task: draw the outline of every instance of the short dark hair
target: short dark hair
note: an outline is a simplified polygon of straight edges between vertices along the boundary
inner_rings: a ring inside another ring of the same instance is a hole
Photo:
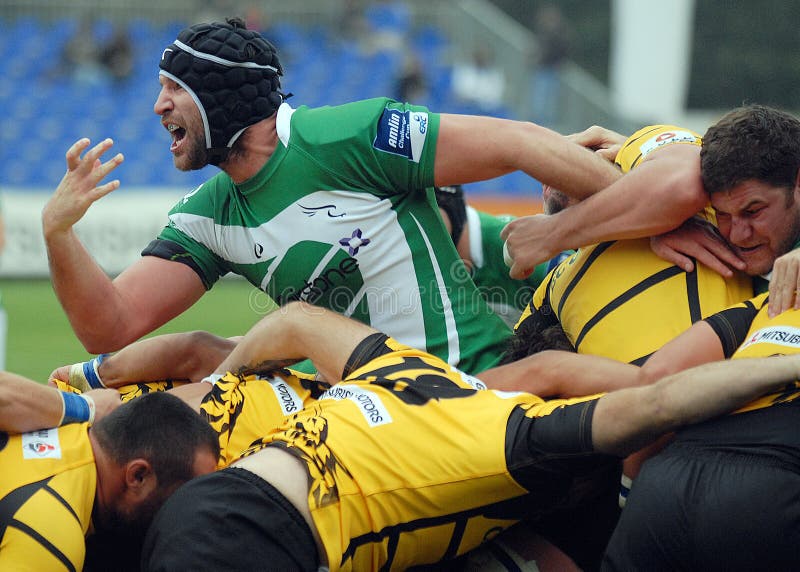
[[[702,181],[708,195],[726,191],[747,180],[755,180],[790,190],[794,187],[800,163],[800,120],[788,113],[762,105],[749,105],[732,110],[707,130],[703,138],[700,156]]]
[[[500,363],[502,365],[514,362],[539,352],[547,350],[576,351],[574,346],[563,329],[560,323],[547,325],[533,318],[529,318],[521,323],[514,335],[510,338]]]
[[[149,461],[156,475],[159,486],[169,487],[183,483],[194,476],[195,457],[198,451],[207,450],[218,458],[220,451],[217,434],[201,416],[179,398],[164,392],[145,394],[121,405],[112,413],[95,424],[90,430],[102,448],[114,462],[121,465],[135,458],[143,458]]]

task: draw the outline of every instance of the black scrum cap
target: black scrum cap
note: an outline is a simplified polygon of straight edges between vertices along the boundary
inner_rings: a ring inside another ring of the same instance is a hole
[[[175,81],[190,93],[198,107],[204,124],[206,144],[209,154],[209,162],[216,165],[225,160],[232,145],[246,128],[272,115],[283,101],[279,78],[283,72],[274,46],[255,31],[246,29],[240,20],[230,19],[226,22],[196,24],[180,32],[177,39],[163,51],[160,63],[160,74]]]

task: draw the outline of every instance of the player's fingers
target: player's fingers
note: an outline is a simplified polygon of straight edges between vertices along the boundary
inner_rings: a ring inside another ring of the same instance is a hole
[[[120,186],[120,180],[114,180],[99,186],[95,187],[91,193],[91,198],[93,202],[101,198],[115,190]]]
[[[509,237],[515,226],[516,220],[513,220],[506,224],[502,229],[499,237],[505,241],[507,241]]]
[[[533,272],[533,268],[527,268],[523,263],[515,261],[513,265],[510,270],[509,275],[511,278],[521,280],[526,278]]]
[[[730,278],[733,276],[733,272],[726,262],[718,257],[716,253],[710,251],[705,249],[698,249],[694,254],[695,259],[717,273],[726,278]]]
[[[94,165],[95,161],[113,145],[113,141],[111,138],[107,138],[97,144],[88,151],[87,152],[84,158],[85,162],[90,165]]]
[[[604,159],[611,162],[615,160],[619,150],[619,147],[615,146],[614,147],[597,149],[595,153],[600,156]]]
[[[123,154],[119,153],[105,163],[101,163],[95,166],[94,171],[93,171],[98,181],[103,179],[105,177],[125,160]]]
[[[746,263],[738,257],[730,247],[720,238],[715,235],[709,234],[704,234],[705,239],[702,242],[702,246],[714,257],[729,267],[735,268],[741,270],[746,269]]]
[[[690,272],[695,268],[691,258],[672,248],[659,241],[651,240],[651,249],[660,258],[677,266],[686,272]]]
[[[80,155],[88,146],[91,141],[87,138],[82,138],[74,143],[67,151],[65,156],[68,169],[71,171],[76,169],[80,163]]]
[[[800,301],[800,296],[798,296],[798,290],[800,287],[800,261],[793,258],[782,257],[775,262],[769,288],[770,297],[769,304],[769,315],[774,316],[793,307],[797,308]]]

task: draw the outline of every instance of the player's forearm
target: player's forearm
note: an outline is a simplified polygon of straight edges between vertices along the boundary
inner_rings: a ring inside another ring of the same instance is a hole
[[[720,361],[706,364],[674,374],[653,385],[622,390],[603,396],[596,407],[593,424],[593,439],[597,451],[620,455],[630,454],[665,433],[733,411],[760,396],[797,380],[800,375],[800,355]]]
[[[213,372],[236,345],[233,341],[201,331],[183,333],[167,334],[141,340],[124,348],[101,363],[98,369],[99,376],[106,387],[117,387],[131,383],[166,380],[197,382]]]
[[[518,168],[529,174],[541,182],[549,185],[576,199],[586,199],[619,180],[622,174],[613,164],[587,149],[548,129],[528,123],[527,127],[535,137],[526,133],[514,148],[516,155],[512,155]]]
[[[62,419],[63,411],[63,403],[58,391],[54,388],[43,385],[9,372],[0,372],[0,430],[17,433],[57,426]]]
[[[700,179],[698,159],[689,152],[684,152],[671,155],[666,159],[646,161],[603,191],[555,215],[552,224],[555,240],[565,248],[573,249],[610,240],[639,238],[653,236],[672,230],[702,209],[708,201]]]
[[[90,353],[116,350],[128,340],[120,341],[119,332],[125,333],[124,318],[126,310],[111,281],[91,256],[71,229],[64,232],[45,233],[51,280],[55,293],[65,312],[76,335]]]
[[[524,391],[543,397],[572,397],[583,396],[631,386],[637,384],[639,370],[636,366],[597,356],[550,350],[538,353],[513,363],[490,369],[478,375],[490,388],[508,391]]]

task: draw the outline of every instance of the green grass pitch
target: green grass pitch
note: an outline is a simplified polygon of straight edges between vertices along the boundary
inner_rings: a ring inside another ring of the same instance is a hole
[[[45,280],[3,280],[0,289],[3,303],[8,315],[8,332],[6,366],[7,370],[44,383],[52,371],[59,366],[87,360],[91,357],[74,335],[66,317],[53,292],[49,281]],[[219,282],[189,310],[157,330],[154,334],[195,330],[205,330],[224,337],[243,334],[275,305],[268,297],[243,280],[232,279]]]

